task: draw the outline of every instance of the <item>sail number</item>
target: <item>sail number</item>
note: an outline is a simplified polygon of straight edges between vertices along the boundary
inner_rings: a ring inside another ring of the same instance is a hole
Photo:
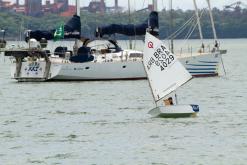
[[[29,64],[28,67],[27,71],[31,71],[32,72],[33,71],[37,72],[40,67],[40,64],[36,62],[33,62]]]
[[[152,66],[153,65],[157,65],[155,66],[160,67],[161,71],[165,70],[175,59],[173,54],[163,45],[160,46],[160,47],[156,49],[156,50],[153,54],[153,55],[149,60],[147,66],[148,71]]]

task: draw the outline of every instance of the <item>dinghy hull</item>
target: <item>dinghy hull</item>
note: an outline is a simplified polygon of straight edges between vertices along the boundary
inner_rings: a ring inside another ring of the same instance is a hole
[[[154,117],[171,118],[180,118],[191,117],[195,117],[197,113],[198,111],[199,113],[199,106],[197,105],[174,105],[172,106],[160,106],[153,109],[148,112],[148,113]]]

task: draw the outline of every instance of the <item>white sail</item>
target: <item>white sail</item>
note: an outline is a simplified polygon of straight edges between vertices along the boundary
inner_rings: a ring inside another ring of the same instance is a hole
[[[143,61],[144,67],[146,71],[147,75],[155,101],[157,101],[161,99],[175,90],[193,77],[190,74],[184,67],[170,51],[164,43],[158,39],[147,32],[145,37],[145,41]]]

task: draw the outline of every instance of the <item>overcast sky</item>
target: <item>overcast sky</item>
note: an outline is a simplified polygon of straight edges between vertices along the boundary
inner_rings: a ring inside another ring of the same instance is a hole
[[[183,9],[193,9],[193,0],[173,0],[173,8],[176,9],[178,8]],[[152,0],[130,0],[132,9],[134,9],[138,10],[139,9],[144,8],[148,5],[146,4],[152,3]],[[214,7],[219,7],[217,8],[223,9],[224,4],[225,5],[228,5],[237,1],[239,0],[211,0],[211,5]],[[158,0],[158,9],[160,10],[163,8],[169,9],[169,1],[171,0]],[[206,1],[207,0],[197,0],[198,6],[199,8],[203,8],[207,6]],[[123,6],[123,7],[127,8],[128,4],[128,0],[119,0],[119,6]],[[93,0],[80,0],[81,6],[88,6],[89,2]],[[108,6],[113,6],[114,4],[114,0],[105,0],[105,1]],[[72,4],[75,4],[75,0],[70,0],[68,1]],[[247,0],[241,0],[246,4],[247,4]],[[24,3],[24,0],[20,0],[20,3]],[[12,0],[10,1],[14,2],[17,0]],[[42,1],[45,2],[45,0]],[[53,2],[53,0],[50,1]],[[9,0],[4,0],[7,1]]]

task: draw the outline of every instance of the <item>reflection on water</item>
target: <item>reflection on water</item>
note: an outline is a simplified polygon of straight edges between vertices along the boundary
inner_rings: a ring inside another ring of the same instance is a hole
[[[224,40],[222,45],[230,51],[224,58],[227,76],[218,78],[206,78],[194,79],[186,85],[179,89],[177,93],[180,103],[196,103],[200,105],[201,110],[197,118],[177,119],[168,119],[152,118],[146,113],[154,106],[147,81],[105,81],[26,83],[19,83],[9,78],[9,63],[7,59],[0,58],[0,158],[0,164],[8,165],[19,164],[93,164],[101,165],[150,164],[156,165],[177,164],[244,164],[247,160],[246,154],[247,150],[246,133],[247,126],[246,101],[247,93],[246,50],[247,40]],[[199,41],[193,40],[190,44],[195,44]]]

